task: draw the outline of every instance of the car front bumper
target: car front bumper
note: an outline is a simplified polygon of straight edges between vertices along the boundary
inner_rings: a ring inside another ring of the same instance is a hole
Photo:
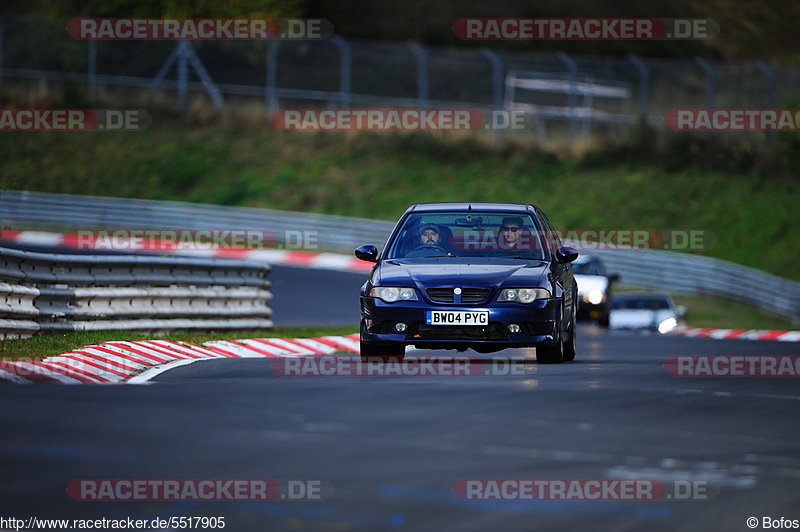
[[[425,301],[408,301],[389,303],[370,297],[361,297],[361,340],[367,342],[390,342],[421,347],[440,348],[477,346],[502,348],[507,347],[530,347],[538,345],[551,345],[559,340],[560,318],[560,300],[556,298],[536,301],[527,305],[515,303],[494,303],[480,306],[444,304],[432,304]],[[426,314],[428,310],[449,311],[489,311],[489,322],[488,326],[458,326],[426,325]],[[405,323],[408,330],[399,333],[394,327],[400,322]],[[517,324],[521,329],[519,333],[511,333],[508,329],[509,324]]]

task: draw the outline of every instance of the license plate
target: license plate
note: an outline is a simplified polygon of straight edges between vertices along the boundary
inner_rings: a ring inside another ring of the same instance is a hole
[[[464,325],[473,326],[488,325],[489,321],[489,311],[426,311],[426,324],[431,325]]]

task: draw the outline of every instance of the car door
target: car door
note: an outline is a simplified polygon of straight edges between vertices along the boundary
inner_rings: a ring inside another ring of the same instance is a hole
[[[564,263],[562,264],[555,262],[556,252],[563,244],[558,233],[553,227],[549,220],[542,211],[537,209],[537,213],[547,233],[547,242],[550,247],[551,256],[553,259],[551,263],[554,277],[556,281],[561,287],[563,292],[564,310],[564,316],[571,321],[576,309],[577,299],[577,287],[574,278],[572,263]]]

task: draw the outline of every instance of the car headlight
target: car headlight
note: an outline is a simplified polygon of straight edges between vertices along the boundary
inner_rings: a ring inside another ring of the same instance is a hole
[[[673,316],[662,321],[658,326],[658,332],[662,334],[668,333],[674,329],[677,325],[677,321]]]
[[[599,289],[590,290],[586,296],[586,300],[590,303],[596,305],[601,303],[605,297],[603,292]]]
[[[538,299],[549,299],[551,296],[549,290],[542,288],[518,288],[514,289],[503,289],[498,298],[498,302],[516,302],[526,304],[531,303]]]
[[[378,298],[388,303],[399,301],[414,301],[418,300],[415,290],[411,288],[403,287],[374,287],[369,291],[369,296]]]

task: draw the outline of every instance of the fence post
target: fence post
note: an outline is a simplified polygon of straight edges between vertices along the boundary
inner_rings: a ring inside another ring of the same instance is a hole
[[[97,51],[97,41],[91,38],[88,42],[88,70],[87,74],[89,87],[89,92],[90,98],[94,99],[96,95],[96,73]]]
[[[758,69],[766,76],[768,82],[767,91],[767,107],[774,110],[776,106],[776,79],[774,71],[764,62],[758,59],[755,64]],[[771,143],[774,139],[774,131],[767,131],[767,138]]]
[[[409,42],[408,45],[409,48],[415,56],[417,63],[417,85],[418,99],[422,108],[427,108],[429,105],[429,89],[428,58],[427,53],[422,46],[415,42]]]
[[[164,80],[173,63],[175,62],[180,54],[180,44],[178,44],[172,51],[153,79],[148,86],[148,94],[152,93]]]
[[[634,54],[629,54],[628,58],[638,71],[640,78],[640,116],[642,121],[646,123],[649,110],[649,69],[643,61]]]
[[[566,66],[569,73],[570,87],[569,98],[570,116],[569,121],[570,135],[574,146],[576,140],[577,128],[576,118],[577,98],[576,90],[577,76],[577,64],[566,52],[557,52],[557,56],[562,63]]]
[[[487,48],[481,48],[480,53],[490,61],[492,68],[492,89],[494,105],[499,108],[503,106],[504,97],[503,94],[503,63],[498,55]]]
[[[186,48],[188,46],[185,41],[180,41],[179,45],[179,51],[177,59],[178,106],[180,110],[185,110],[187,105],[188,83],[188,54]]]
[[[336,35],[331,37],[331,41],[337,47],[339,54],[339,81],[340,105],[344,108],[349,108],[351,100],[351,53],[349,44],[340,36]]]
[[[224,110],[225,104],[221,92],[211,78],[197,54],[196,50],[187,42],[184,48],[187,57],[196,74],[200,79],[207,93],[216,107],[220,110]]]
[[[755,64],[758,69],[764,74],[768,81],[767,96],[767,106],[772,109],[774,109],[776,105],[776,79],[774,71],[764,62],[758,59]]]
[[[714,103],[716,88],[716,77],[714,68],[706,61],[700,57],[695,57],[695,62],[698,64],[708,77],[707,100],[707,109],[714,109]]]
[[[277,45],[276,40],[272,39],[267,41],[268,54],[267,61],[267,80],[265,95],[268,118],[278,110],[277,87]]]
[[[0,86],[2,86],[3,78],[3,70],[4,42],[4,28],[2,20],[0,20]]]

